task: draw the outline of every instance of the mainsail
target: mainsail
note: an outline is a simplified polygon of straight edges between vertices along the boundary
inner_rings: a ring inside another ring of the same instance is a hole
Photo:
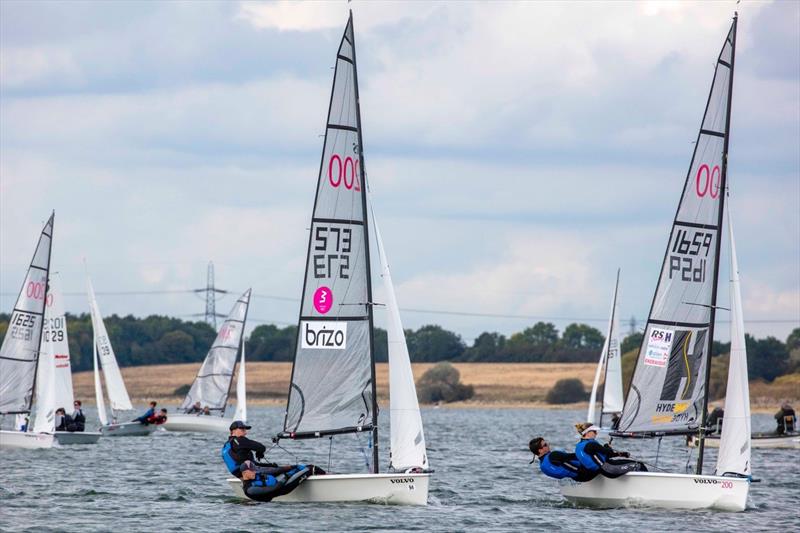
[[[186,397],[181,405],[181,409],[185,411],[192,407],[197,401],[202,407],[208,407],[212,411],[218,412],[219,416],[223,416],[227,403],[239,354],[243,344],[243,336],[251,293],[249,288],[235,303],[230,313],[220,329],[218,334],[207,355]]]
[[[42,345],[45,352],[52,349],[54,368],[54,396],[53,401],[56,408],[63,407],[69,413],[73,405],[74,398],[68,339],[61,281],[58,273],[52,273],[50,277],[46,306]]]
[[[384,246],[378,224],[373,212],[372,220],[380,259],[382,277],[386,294],[388,316],[387,327],[390,391],[390,409],[391,441],[390,466],[399,472],[411,468],[421,468],[425,470],[429,468],[422,422],[410,359]]]
[[[10,317],[8,328],[0,348],[0,414],[10,414],[29,413],[33,400],[44,318],[52,241],[54,218],[54,213],[44,226],[20,292]]]
[[[127,411],[133,409],[128,393],[126,388],[106,329],[96,301],[95,294],[91,282],[87,276],[87,286],[96,353],[103,371],[110,406],[112,411]],[[97,366],[94,373],[98,372]],[[95,383],[99,380],[96,376]]]
[[[619,271],[618,269],[607,334],[598,364],[590,397],[587,420],[592,423],[602,424],[602,414],[618,413],[622,412],[623,402],[620,344],[619,337],[618,295],[619,279]],[[602,406],[600,420],[596,420],[596,401],[601,374],[605,369],[605,376],[603,388]]]
[[[727,213],[730,244],[730,277],[731,337],[730,357],[726,392],[724,420],[715,474],[722,475],[729,473],[744,475],[750,475],[750,455],[751,423],[747,360],[740,285],[735,243],[729,208]]]
[[[633,377],[630,385],[619,428],[621,432],[658,435],[694,433],[705,419],[710,352],[715,312],[721,229],[725,187],[736,27],[735,18],[717,61],[712,85],[689,169],[670,235]]]
[[[377,429],[373,352],[371,292],[365,178],[354,42],[352,13],[339,44],[311,226],[293,369],[282,437],[299,438]],[[377,447],[373,445],[373,469],[377,468]]]

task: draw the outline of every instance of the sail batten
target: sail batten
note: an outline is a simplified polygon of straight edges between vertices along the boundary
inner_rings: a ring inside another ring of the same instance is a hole
[[[37,370],[43,332],[54,219],[54,213],[46,223],[41,232],[31,261],[9,321],[9,325],[0,348],[0,414],[23,414],[30,413],[34,397],[37,377]]]
[[[239,354],[242,349],[245,325],[250,301],[251,289],[247,289],[235,303],[227,318],[221,327],[192,384],[190,389],[182,403],[180,409],[186,412],[199,401],[201,409],[207,407],[213,411],[219,411],[219,415],[223,417],[227,405]]]
[[[357,96],[357,83],[352,14],[344,31],[338,50],[310,230],[303,290],[290,388],[282,435],[297,438],[362,431],[374,428],[377,414],[375,405],[372,333],[372,313],[364,164]]]
[[[675,434],[696,432],[705,419],[711,346],[713,332],[719,264],[720,234],[724,204],[732,77],[736,22],[735,18],[718,58],[704,114],[665,252],[658,282],[619,426],[620,432],[627,435],[644,434]]]

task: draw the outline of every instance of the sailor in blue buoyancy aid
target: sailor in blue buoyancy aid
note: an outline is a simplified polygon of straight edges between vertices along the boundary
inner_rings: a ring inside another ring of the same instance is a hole
[[[590,423],[578,424],[575,426],[581,434],[581,440],[576,444],[575,454],[582,467],[589,471],[601,474],[606,477],[615,478],[631,471],[647,471],[645,465],[638,461],[628,459],[629,455],[627,452],[617,452],[608,444],[602,444],[595,439],[600,428]]]
[[[234,421],[230,426],[230,437],[221,450],[222,457],[231,474],[243,480],[245,494],[250,498],[259,501],[269,501],[275,497],[287,494],[293,490],[311,474],[325,474],[322,470],[312,465],[307,466],[302,464],[282,466],[272,463],[259,463],[254,459],[262,459],[267,448],[261,443],[246,437],[247,430],[252,428],[241,421]]]
[[[557,450],[551,451],[549,445],[543,437],[536,437],[530,441],[529,448],[534,455],[532,463],[538,458],[541,471],[548,476],[557,479],[569,478],[578,481],[589,481],[595,477],[598,473],[589,471],[582,466],[577,458],[576,454]]]

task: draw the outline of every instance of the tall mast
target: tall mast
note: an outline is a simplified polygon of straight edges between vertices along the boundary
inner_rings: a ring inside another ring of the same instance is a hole
[[[359,86],[358,82],[355,37],[354,25],[353,27],[353,61],[354,87],[356,103],[356,117],[358,133],[358,154],[360,162],[360,176],[362,184],[362,207],[364,215],[364,227],[365,257],[367,268],[366,284],[367,292],[367,307],[369,327],[369,342],[371,362],[371,387],[373,407],[372,414],[373,473],[379,473],[378,452],[378,409],[374,344],[373,303],[372,294],[369,229],[369,219],[367,207],[367,193],[368,185],[366,177],[360,109]],[[351,25],[353,16],[350,9]]]
[[[708,398],[710,379],[711,361],[714,337],[716,306],[721,244],[721,236],[724,218],[724,205],[727,189],[727,177],[728,155],[730,132],[730,123],[732,107],[732,96],[734,72],[736,37],[737,33],[738,13],[735,12],[733,20],[733,29],[732,33],[730,70],[727,100],[727,111],[725,127],[725,136],[723,142],[723,151],[719,199],[720,203],[718,214],[717,227],[719,236],[716,240],[716,254],[714,267],[710,314],[709,337],[709,361],[706,367],[705,380],[705,392],[703,404],[701,430],[699,436],[700,440],[696,472],[697,476],[702,474],[705,443],[705,427],[707,422]]]

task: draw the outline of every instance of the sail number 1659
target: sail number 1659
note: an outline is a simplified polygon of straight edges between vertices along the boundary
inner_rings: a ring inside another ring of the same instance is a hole
[[[683,281],[692,282],[704,282],[706,278],[707,259],[713,240],[713,234],[709,232],[697,231],[690,237],[689,230],[679,228],[675,235],[675,239],[670,250],[669,261],[669,278],[678,277]]]

